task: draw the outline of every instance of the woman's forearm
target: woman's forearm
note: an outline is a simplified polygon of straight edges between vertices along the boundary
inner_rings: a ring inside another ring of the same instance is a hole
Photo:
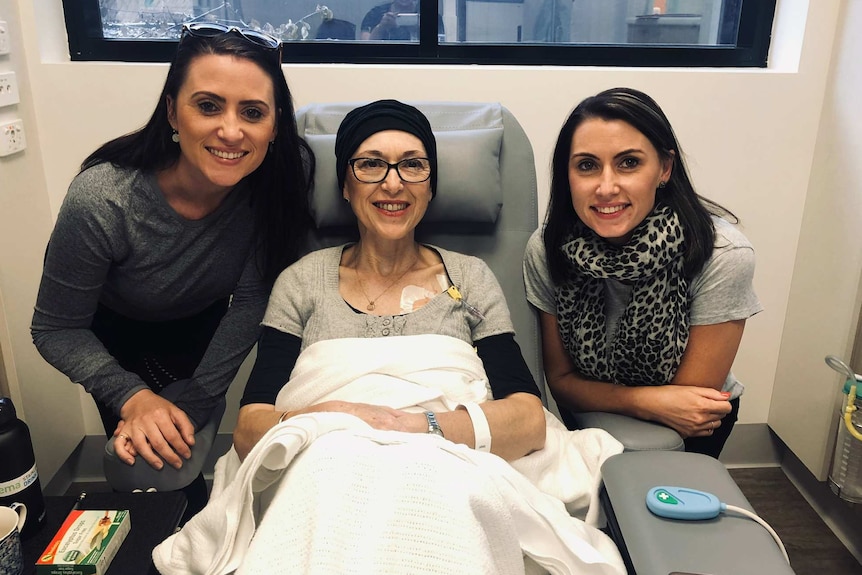
[[[563,406],[575,412],[585,412],[596,411],[616,413],[644,419],[652,419],[651,414],[644,396],[649,394],[650,387],[631,387],[586,379],[574,372],[564,374],[557,374],[554,378],[548,377],[548,386],[556,401]]]
[[[479,405],[488,421],[491,435],[491,452],[509,461],[519,458],[544,447],[546,425],[541,401],[537,396],[526,393],[516,393],[503,399],[485,402]],[[450,412],[440,412],[436,414],[445,437],[453,442],[475,448],[475,436],[473,422],[468,412],[463,407]]]

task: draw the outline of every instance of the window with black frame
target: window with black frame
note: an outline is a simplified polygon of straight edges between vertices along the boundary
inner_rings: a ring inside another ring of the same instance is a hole
[[[325,4],[312,0],[63,0],[72,60],[169,61],[184,22],[213,22],[259,30],[284,41],[284,61],[307,63],[411,63],[634,66],[766,67],[776,0],[325,0]]]

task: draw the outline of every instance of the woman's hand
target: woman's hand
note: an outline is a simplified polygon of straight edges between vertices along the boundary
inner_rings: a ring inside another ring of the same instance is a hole
[[[310,407],[307,411],[343,412],[353,415],[364,421],[374,429],[411,432],[416,430],[414,425],[410,425],[410,421],[417,420],[416,415],[384,406],[340,401],[329,401]],[[424,421],[424,415],[419,414]]]
[[[642,413],[642,418],[661,423],[676,430],[683,438],[694,437],[706,437],[712,435],[715,429],[721,425],[721,421],[732,409],[729,400],[730,394],[706,387],[673,385],[638,388],[638,403]]]
[[[191,457],[191,448],[194,444],[194,426],[184,412],[169,401],[146,388],[136,393],[124,403],[120,412],[121,420],[114,433],[114,446],[116,454],[121,460],[130,465],[134,464],[135,457],[139,455],[155,469],[161,469],[165,462],[177,469],[181,468],[183,460]]]

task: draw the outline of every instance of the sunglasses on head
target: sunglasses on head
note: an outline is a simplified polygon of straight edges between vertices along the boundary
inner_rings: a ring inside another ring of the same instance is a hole
[[[202,22],[183,24],[180,39],[181,42],[186,35],[199,38],[210,38],[226,34],[233,33],[237,34],[249,42],[265,50],[276,51],[280,54],[282,45],[281,41],[265,33],[246,28],[241,28],[216,23]]]

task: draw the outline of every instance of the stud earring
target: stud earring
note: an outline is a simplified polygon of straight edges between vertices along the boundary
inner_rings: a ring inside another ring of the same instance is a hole
[[[666,187],[666,182],[664,181],[660,181],[658,188],[662,189]]]
[[[172,132],[171,139],[174,143],[179,143],[180,139],[180,137],[177,130],[173,128]]]

